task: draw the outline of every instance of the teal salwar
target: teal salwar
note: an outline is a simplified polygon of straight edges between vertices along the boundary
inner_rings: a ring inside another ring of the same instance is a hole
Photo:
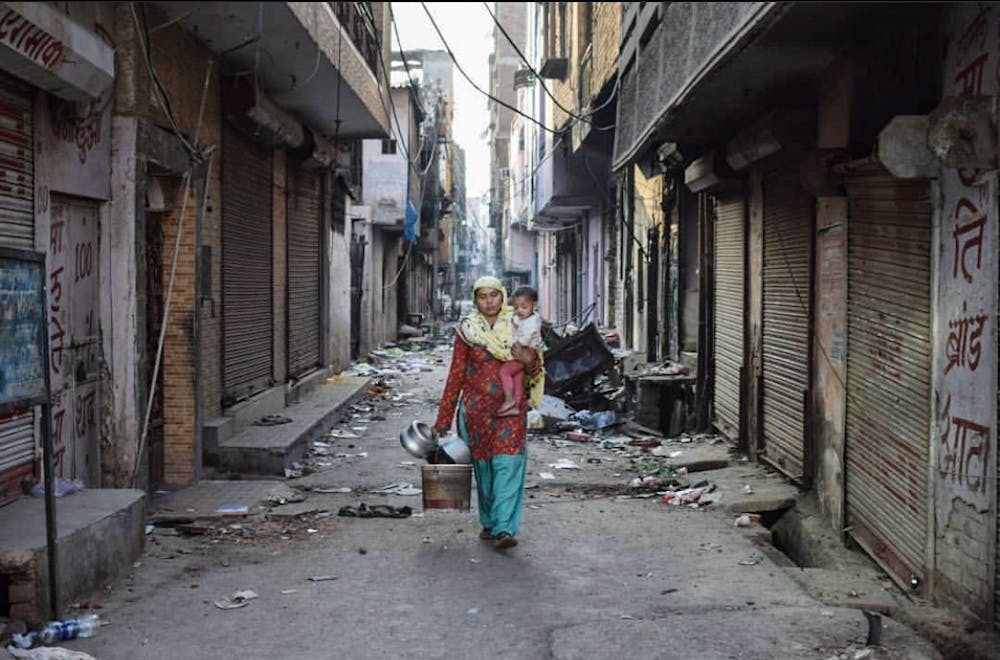
[[[527,457],[526,447],[520,454],[508,455],[497,455],[484,460],[473,460],[473,468],[476,484],[479,519],[482,526],[494,534],[507,533],[513,536],[517,533],[521,520]],[[464,405],[460,404],[458,409],[457,424],[459,436],[469,445],[469,436],[465,421],[465,412]]]
[[[499,371],[504,363],[496,359],[483,347],[468,345],[459,335],[456,339],[452,360],[434,427],[439,435],[446,433],[454,424],[459,435],[470,448],[473,470],[476,480],[478,510],[480,522],[493,536],[514,537],[521,523],[527,456],[526,449],[527,431],[525,410],[515,415],[497,415],[505,399]],[[512,547],[507,540],[498,540],[498,547]]]

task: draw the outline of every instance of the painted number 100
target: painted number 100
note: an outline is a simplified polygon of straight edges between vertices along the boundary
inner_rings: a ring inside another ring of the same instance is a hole
[[[79,281],[91,275],[93,266],[93,248],[92,243],[80,243],[75,246],[75,281]]]

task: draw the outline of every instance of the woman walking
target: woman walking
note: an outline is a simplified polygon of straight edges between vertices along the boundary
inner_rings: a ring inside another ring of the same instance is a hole
[[[498,417],[497,413],[505,401],[500,374],[501,366],[519,352],[527,352],[516,357],[532,365],[526,369],[534,401],[540,399],[543,382],[540,356],[536,350],[515,348],[513,338],[512,310],[506,304],[506,292],[501,282],[492,276],[478,279],[473,288],[473,311],[461,322],[456,335],[453,357],[434,429],[437,435],[447,433],[455,417],[458,433],[470,445],[476,482],[479,518],[483,527],[479,538],[493,541],[495,548],[508,548],[517,545],[516,535],[520,523],[526,467],[526,408],[522,406],[514,415]]]

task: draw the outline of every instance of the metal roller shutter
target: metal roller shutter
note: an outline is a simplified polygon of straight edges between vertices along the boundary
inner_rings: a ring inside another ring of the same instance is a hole
[[[321,220],[322,214],[321,179],[315,174],[304,170],[289,168],[289,192],[287,204],[288,231],[287,242],[288,296],[288,370],[291,377],[300,377],[317,368],[320,362],[320,321],[322,308],[321,299]]]
[[[0,71],[0,245],[29,250],[34,250],[33,116],[33,89]]]
[[[223,337],[224,403],[228,405],[269,387],[272,381],[273,346],[272,277],[272,160],[270,151],[256,146],[227,126],[224,132],[222,177],[223,199]]]
[[[732,441],[738,440],[741,416],[741,373],[744,363],[744,330],[745,200],[742,192],[716,198],[716,225],[714,235],[714,274],[715,278],[714,309],[715,334],[714,339],[714,425]]]
[[[31,462],[34,458],[34,421],[33,410],[12,416],[0,423],[0,473]]]
[[[924,580],[927,535],[927,468],[929,457],[931,365],[931,191],[926,181],[900,180],[884,174],[849,179],[847,183],[849,202],[848,241],[848,309],[846,469],[847,520],[852,536],[908,588],[912,575]]]
[[[0,246],[35,251],[34,218],[33,107],[34,89],[5,73],[0,72]],[[30,464],[34,459],[35,448],[34,435],[34,412],[30,410],[22,414],[0,421],[0,474]]]
[[[784,168],[764,176],[762,340],[762,396],[763,458],[794,480],[801,481],[808,477],[805,413],[810,367],[811,246],[814,220],[814,199],[801,189],[795,168]]]

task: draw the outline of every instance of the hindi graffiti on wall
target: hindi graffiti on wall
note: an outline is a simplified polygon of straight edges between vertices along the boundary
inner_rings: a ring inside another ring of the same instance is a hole
[[[943,205],[941,223],[938,328],[936,415],[937,470],[942,503],[955,496],[982,511],[990,509],[987,482],[995,467],[992,463],[996,434],[995,417],[997,370],[995,308],[998,274],[996,260],[988,256],[996,254],[998,217],[996,176],[975,170],[944,167],[941,178]],[[1000,26],[1000,12],[991,6],[970,4],[954,14],[956,19],[945,57],[944,96],[979,96],[996,94],[1000,61],[997,37]]]
[[[21,251],[0,248],[0,414],[44,402],[47,397],[44,362],[46,314],[44,303],[44,263],[40,256]]]

